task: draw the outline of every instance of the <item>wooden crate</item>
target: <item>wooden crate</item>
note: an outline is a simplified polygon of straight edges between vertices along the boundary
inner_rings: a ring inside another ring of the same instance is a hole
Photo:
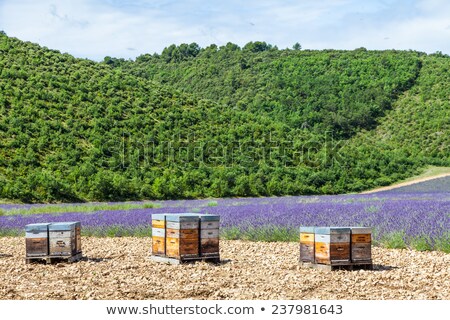
[[[159,256],[165,256],[166,252],[166,231],[165,226],[166,228],[165,214],[152,214],[152,254]]]
[[[315,259],[316,263],[334,265],[348,264],[351,260],[350,249],[350,228],[326,227],[321,228],[315,228]]]
[[[200,223],[200,256],[204,257],[208,257],[212,256],[219,257],[220,255],[220,216],[218,215],[204,214],[199,215]]]
[[[219,239],[201,239],[201,245],[200,249],[201,253],[201,256],[219,256],[220,252]]]
[[[166,221],[166,229],[194,229],[198,230],[199,226],[199,224],[198,217],[196,221],[184,221],[178,222],[170,221]]]
[[[48,236],[49,238],[48,232],[49,233],[48,229],[49,223],[40,223],[36,224],[29,224],[25,226],[25,230],[26,254],[27,257],[40,256],[47,256],[49,253],[49,247]]]
[[[166,237],[171,238],[194,239],[199,239],[199,230],[197,229],[166,229]]]
[[[80,253],[82,252],[81,241],[81,223],[79,222],[77,222],[75,226],[75,236],[76,250],[74,250],[78,253]]]
[[[166,226],[166,256],[170,258],[175,258],[179,259],[187,257],[199,257],[199,219],[197,214],[165,214]]]
[[[152,254],[159,255],[165,255],[166,250],[165,245],[165,229],[163,228],[154,228],[156,227],[152,228]]]
[[[61,222],[57,223],[53,223],[49,225],[49,256],[73,256],[81,252],[81,237],[79,231],[77,235],[77,228],[81,228],[80,222]]]
[[[166,214],[152,214],[152,228],[156,228],[165,229],[166,227],[166,220],[165,218]]]
[[[165,255],[166,253],[165,238],[163,237],[152,236],[152,254],[157,255]]]
[[[199,242],[198,238],[196,239],[169,238],[166,238],[166,256],[172,258],[179,258],[177,259],[188,257],[199,257]]]
[[[171,214],[156,214],[152,215],[152,227],[160,230],[164,230],[164,232],[152,230],[153,239],[152,250],[152,259],[155,261],[172,263],[178,259],[180,262],[204,260],[214,262],[220,260],[219,253],[219,237],[220,217],[216,215],[189,213]]]
[[[303,262],[309,262],[314,263],[315,261],[315,250],[314,246],[315,242],[314,237],[314,227],[300,227],[300,261]]]
[[[351,258],[352,262],[370,262],[370,264],[372,260],[371,253],[371,235],[372,231],[371,228],[363,227],[351,227]]]
[[[158,220],[152,219],[152,228],[158,228],[165,229],[165,220]]]

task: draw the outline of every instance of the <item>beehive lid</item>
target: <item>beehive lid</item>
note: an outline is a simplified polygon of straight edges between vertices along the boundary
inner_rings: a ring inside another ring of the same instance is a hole
[[[81,225],[80,222],[60,222],[56,223],[51,223],[49,227],[49,230],[52,231],[65,231],[72,230],[76,227]]]
[[[180,213],[176,214],[167,214],[165,215],[166,221],[178,222],[191,221],[198,221],[199,219],[199,215],[194,213]]]
[[[26,232],[30,232],[47,231],[48,230],[50,223],[35,223],[33,224],[29,224],[25,226],[25,230]]]
[[[353,234],[371,234],[372,232],[372,228],[368,227],[350,227],[352,235]]]
[[[343,234],[350,233],[350,228],[346,227],[316,227],[315,230],[315,234]]]
[[[209,214],[199,214],[197,215],[201,220],[202,221],[220,221],[220,217],[219,215]]]
[[[167,214],[168,213],[163,213],[165,214],[152,214],[152,220],[165,220],[165,218]]]
[[[307,226],[301,226],[300,229],[300,233],[314,233],[315,231],[315,227]]]

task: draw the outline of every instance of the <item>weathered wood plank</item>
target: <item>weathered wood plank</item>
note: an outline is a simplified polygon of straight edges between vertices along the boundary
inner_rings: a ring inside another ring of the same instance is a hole
[[[352,243],[370,243],[371,241],[371,234],[353,234],[352,233],[351,238]]]
[[[174,258],[179,258],[188,256],[193,257],[199,257],[199,243],[198,239],[193,239],[171,238],[166,238],[166,256]]]
[[[315,248],[314,243],[300,243],[300,261],[305,262],[315,262]]]
[[[351,250],[351,257],[352,261],[358,261],[371,260],[371,243],[352,243]]]
[[[152,220],[152,227],[155,228],[165,228],[165,220]]]
[[[152,236],[152,253],[154,254],[161,255],[165,255],[166,251],[165,242],[165,237]]]
[[[303,243],[314,243],[315,239],[315,237],[313,233],[300,233],[300,242]]]
[[[199,237],[199,233],[198,229],[168,229],[170,228],[166,229],[166,237],[171,238],[193,239],[197,239],[197,241]]]
[[[26,238],[26,256],[47,256],[49,253],[48,242],[48,238],[46,237],[44,238]]]
[[[51,256],[49,255],[45,256],[25,257],[25,264],[29,264],[36,261],[45,261],[47,265],[48,264],[63,261],[70,263],[78,261],[82,259],[82,252],[78,252],[78,253],[72,256]]]

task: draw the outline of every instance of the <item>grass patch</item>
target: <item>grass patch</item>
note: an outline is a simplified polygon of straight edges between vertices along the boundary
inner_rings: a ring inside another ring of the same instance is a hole
[[[381,240],[381,244],[387,248],[392,249],[406,249],[407,247],[405,240],[405,232],[403,231],[398,231],[385,235]]]
[[[231,227],[222,229],[221,230],[220,238],[222,239],[229,240],[237,240],[242,239],[242,232],[240,228],[236,227]]]
[[[6,229],[0,228],[0,237],[12,237],[25,236],[25,231],[21,229]]]
[[[72,212],[90,212],[112,210],[128,210],[139,209],[158,208],[162,206],[157,203],[126,203],[110,204],[104,203],[106,204],[88,204],[66,205],[35,206],[27,208],[16,208],[7,210],[1,209],[0,215],[21,215],[44,214],[56,214]]]
[[[435,242],[435,249],[446,253],[450,253],[450,232],[448,232],[443,235],[443,236],[436,239]]]
[[[218,205],[218,202],[216,201],[212,201],[208,202],[207,206],[210,207],[214,207]]]
[[[426,236],[419,236],[412,238],[410,242],[410,247],[418,251],[430,251],[432,250],[432,246],[430,238]]]
[[[426,178],[442,174],[446,174],[449,173],[450,175],[450,167],[444,167],[432,166],[428,166],[420,175],[413,177],[407,179],[400,182],[407,182],[412,181],[417,179]]]

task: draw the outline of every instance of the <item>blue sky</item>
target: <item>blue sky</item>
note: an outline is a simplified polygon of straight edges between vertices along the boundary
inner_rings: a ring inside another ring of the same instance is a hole
[[[167,0],[75,0],[0,0],[0,30],[4,30],[7,34],[23,40],[30,41],[80,57],[100,60],[107,55],[132,59],[141,54],[159,52],[168,45],[195,42],[204,47],[214,43],[220,46],[232,42],[242,46],[250,41],[264,41],[282,48],[290,47],[298,41],[304,49],[354,49],[360,47],[371,49],[411,49],[432,53],[438,51],[450,54],[450,0],[406,0],[402,1],[386,0],[286,0],[210,1],[190,0],[183,1]]]

